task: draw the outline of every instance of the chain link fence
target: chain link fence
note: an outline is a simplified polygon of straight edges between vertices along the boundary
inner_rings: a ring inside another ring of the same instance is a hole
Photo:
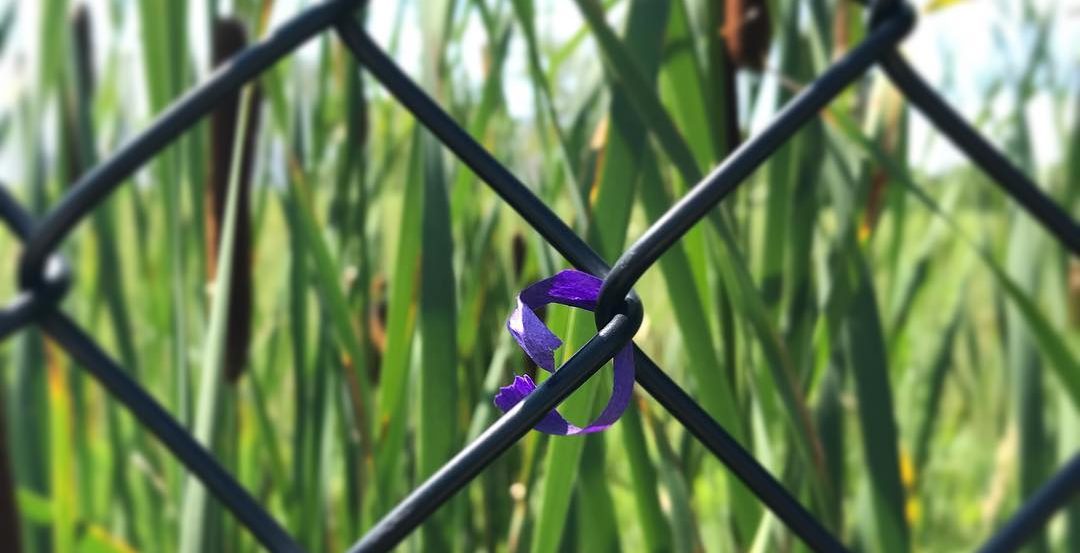
[[[528,397],[502,417],[405,498],[349,549],[354,552],[386,551],[394,547],[630,342],[642,321],[643,307],[631,289],[641,275],[690,229],[845,88],[877,64],[916,108],[1075,256],[1080,250],[1080,226],[951,108],[896,51],[899,43],[915,24],[914,10],[902,1],[880,0],[869,7],[871,30],[864,41],[832,65],[791,100],[760,133],[744,143],[660,218],[610,266],[519,180],[476,141],[399,68],[359,25],[354,15],[364,0],[331,0],[305,10],[261,42],[241,52],[206,81],[175,102],[148,127],[102,163],[83,175],[52,210],[37,222],[0,186],[0,218],[25,245],[18,271],[21,294],[0,311],[0,342],[27,326],[37,325],[134,414],[269,551],[303,551],[291,536],[141,385],[135,381],[80,327],[56,307],[69,288],[72,272],[56,251],[71,231],[139,168],[260,73],[319,33],[334,30],[362,66],[576,268],[605,279],[596,311],[597,334]],[[733,473],[766,507],[809,547],[818,551],[847,551],[846,547],[712,417],[635,345],[635,379]],[[1023,505],[981,549],[990,552],[1015,551],[1057,511],[1080,493],[1080,455],[1076,456]]]

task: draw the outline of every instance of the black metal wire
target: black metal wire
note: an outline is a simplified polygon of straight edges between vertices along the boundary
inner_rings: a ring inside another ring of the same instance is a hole
[[[609,272],[603,259],[578,236],[541,200],[465,131],[401,70],[355,21],[345,20],[337,24],[336,29],[343,42],[353,53],[364,68],[379,80],[381,84],[427,128],[530,224],[540,235],[577,268],[602,278]]]
[[[349,17],[353,9],[364,0],[330,0],[308,8],[275,31],[266,39],[242,51],[212,74],[207,81],[196,87],[176,101],[147,128],[133,138],[107,159],[82,175],[56,207],[44,217],[26,245],[20,265],[20,283],[25,289],[39,280],[47,257],[82,219],[137,169],[211,111],[224,99],[310,38],[343,17]]]
[[[54,311],[39,323],[41,328],[59,344],[135,416],[139,423],[150,430],[172,453],[249,531],[268,551],[286,553],[299,553],[303,550],[286,530],[216,461],[214,457],[140,385],[129,377],[93,340],[65,315]]]
[[[44,309],[31,293],[24,292],[14,299],[11,303],[0,310],[0,341],[14,332],[32,324],[44,310]]]
[[[67,316],[56,310],[50,310],[36,323],[72,356],[81,368],[86,370],[129,410],[138,422],[149,429],[206,487],[223,504],[245,525],[262,545],[272,552],[295,553],[304,551],[292,538],[230,474],[140,385],[129,377],[100,347]],[[30,215],[15,204],[5,189],[0,188],[0,216],[22,241],[30,237],[26,231],[32,228]]]
[[[980,549],[980,553],[1004,553],[1018,550],[1039,529],[1045,526],[1056,511],[1065,507],[1080,494],[1080,454],[1078,454],[1027,500],[1024,504],[1002,528]]]
[[[514,209],[574,266],[602,278],[609,273],[606,263],[545,204],[462,128],[396,65],[354,21],[338,24],[339,34],[361,63],[388,91]],[[798,536],[817,551],[844,551],[842,544],[828,531],[728,433],[679,387],[635,344],[636,380],[712,451]],[[403,500],[399,506],[378,523],[377,527],[396,526],[398,535],[420,522],[413,519],[406,520],[396,515],[399,510],[408,510],[425,501],[424,497],[413,494]]]
[[[350,553],[363,553],[388,550],[394,547],[441,505],[527,432],[549,412],[581,385],[632,339],[642,320],[642,310],[633,308],[630,313],[617,315],[550,377],[538,386],[536,390],[494,423],[475,440],[445,464],[383,518],[357,543],[349,549]]]
[[[1018,202],[1050,232],[1075,255],[1080,254],[1080,227],[1061,206],[1057,204],[1029,178],[996,149],[944,101],[914,70],[898,52],[892,51],[881,60],[881,66],[895,86],[940,130],[960,149],[974,161],[1002,188]]]
[[[649,266],[828,102],[875,63],[880,63],[896,86],[943,132],[1075,255],[1080,249],[1080,228],[1071,217],[946,104],[899,55],[894,48],[915,23],[912,7],[898,0],[878,0],[871,5],[871,32],[865,40],[789,103],[764,132],[747,142],[673,207],[619,258],[613,269],[505,167],[495,159],[398,68],[353,19],[353,12],[364,0],[329,0],[299,13],[267,39],[247,49],[163,112],[151,125],[105,161],[86,173],[38,226],[0,185],[0,219],[26,244],[19,266],[20,295],[0,312],[0,340],[32,323],[40,326],[130,410],[270,551],[302,551],[292,538],[194,438],[57,307],[70,285],[70,269],[54,252],[73,228],[137,169],[213,109],[223,99],[316,34],[332,26],[355,56],[385,87],[574,266],[605,279],[597,313],[598,334],[534,392],[435,473],[372,528],[350,551],[383,551],[392,548],[586,380],[634,336],[644,312],[631,287]],[[643,352],[635,346],[636,381],[708,448],[795,534],[816,551],[845,551],[844,546],[779,483],[766,469]],[[983,549],[990,552],[1014,551],[1080,490],[1080,456],[1076,457],[1025,504]]]
[[[893,48],[911,29],[915,20],[913,10],[905,3],[890,17],[873,29],[864,41],[839,60],[791,100],[762,132],[744,143],[672,207],[620,256],[604,282],[598,302],[598,313],[612,308],[633,286],[643,273],[657,261],[662,254],[743,181],[804,124],[813,117],[847,86],[866,71],[878,59]]]
[[[641,363],[641,355],[634,358],[638,363],[635,376],[639,384],[662,405],[743,482],[789,529],[814,551],[825,552],[842,552],[848,549],[810,513],[732,436],[663,371],[654,362]]]
[[[44,279],[37,288],[23,291],[8,305],[0,309],[0,342],[10,334],[32,323],[47,310],[53,308],[65,295],[70,285],[71,275],[67,264],[57,256],[51,256],[47,265]],[[32,232],[33,221],[29,214],[23,211],[4,185],[0,182],[0,220],[16,236],[24,238]]]

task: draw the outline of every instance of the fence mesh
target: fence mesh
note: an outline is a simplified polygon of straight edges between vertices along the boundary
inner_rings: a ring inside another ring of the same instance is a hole
[[[147,128],[103,162],[83,175],[52,210],[37,222],[0,186],[0,218],[25,246],[18,271],[21,293],[0,312],[0,341],[29,326],[38,325],[147,427],[266,548],[272,551],[303,551],[292,537],[140,384],[132,379],[84,330],[57,308],[72,280],[69,267],[56,251],[71,230],[139,168],[258,74],[321,32],[333,30],[365,69],[575,267],[605,279],[596,313],[597,334],[525,400],[502,417],[405,498],[349,549],[355,552],[390,550],[631,341],[642,320],[644,310],[631,289],[641,275],[668,249],[845,88],[877,64],[906,98],[960,149],[1074,255],[1080,252],[1080,226],[1036,185],[955,112],[898,53],[897,45],[916,23],[913,9],[901,1],[882,0],[870,6],[871,30],[863,42],[833,64],[791,100],[764,130],[744,143],[651,226],[610,268],[590,247],[411,80],[359,25],[354,15],[364,0],[332,0],[304,10],[261,42],[237,54],[229,63],[173,104]],[[846,551],[846,547],[745,449],[635,345],[636,381],[677,419],[808,546],[817,551]],[[1080,491],[1080,458],[1078,454],[1025,503],[981,549],[985,551],[1013,551]]]

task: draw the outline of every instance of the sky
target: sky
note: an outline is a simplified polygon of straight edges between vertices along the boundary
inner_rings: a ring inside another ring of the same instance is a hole
[[[904,42],[903,51],[913,65],[969,119],[984,105],[987,85],[1001,78],[1015,79],[1028,53],[1032,37],[1012,21],[1018,21],[1022,3],[1016,0],[961,0],[928,14],[923,13],[913,34]],[[1059,135],[1063,122],[1076,117],[1077,98],[1080,94],[1080,33],[1069,30],[1080,28],[1080,0],[1033,0],[1038,12],[1056,14],[1051,40],[1051,59],[1056,81],[1068,83],[1071,89],[1068,109],[1044,90],[1036,95],[1027,108],[1039,166],[1059,161],[1061,154]],[[12,42],[0,63],[0,112],[13,112],[17,95],[32,85],[36,57],[39,2],[19,2],[20,13]],[[537,27],[545,44],[563,44],[584,24],[572,0],[537,0]],[[531,118],[534,104],[521,40],[513,40],[506,68],[506,107],[511,116],[522,119]],[[930,149],[925,148],[933,132],[921,117],[911,117],[911,158],[933,173],[965,162],[944,140],[934,140]],[[111,36],[123,46],[124,55],[134,68],[141,62],[138,53],[138,29],[132,24],[120,30],[109,28],[107,11],[114,0],[90,0],[96,37]],[[416,3],[407,3],[405,9],[400,48],[395,57],[410,74],[419,76],[421,41]],[[463,68],[470,81],[479,85],[482,77],[482,53],[486,37],[475,16],[464,33],[461,49]],[[397,3],[386,0],[371,0],[368,28],[378,43],[387,44],[394,25]],[[20,152],[11,151],[12,139],[0,154],[0,179],[15,180],[21,176]],[[277,0],[273,20],[278,23],[296,13],[306,0]],[[191,27],[198,34],[204,16],[205,2],[190,2]],[[1006,94],[994,105],[995,115],[1002,116],[1012,109],[1012,99]],[[191,40],[194,60],[207,60],[205,41]],[[751,122],[751,133],[767,123],[771,113],[756,113]],[[583,45],[584,60],[600,58],[591,52],[593,45],[587,40]],[[314,59],[316,52],[313,42],[298,54],[303,58]],[[134,101],[145,107],[145,92],[134,86]],[[946,69],[951,63],[955,70],[950,81],[946,82]],[[11,3],[19,0],[0,0],[0,13]],[[916,0],[915,4],[923,9],[930,0]],[[766,84],[773,87],[775,79],[766,76]],[[97,64],[105,62],[103,50]],[[230,1],[221,1],[226,10]],[[203,64],[199,74],[207,73]]]

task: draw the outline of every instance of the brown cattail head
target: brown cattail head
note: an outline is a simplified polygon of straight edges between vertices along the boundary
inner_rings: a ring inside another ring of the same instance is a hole
[[[520,232],[515,232],[512,238],[511,246],[513,274],[516,280],[520,280],[525,265],[527,253],[527,248],[525,240]]]
[[[82,93],[87,94],[94,89],[93,56],[93,46],[90,13],[85,3],[79,3],[73,11],[71,16],[72,24],[74,54],[76,62],[76,75],[79,89]]]
[[[62,118],[64,130],[66,176],[69,183],[73,183],[86,170],[93,161],[88,156],[94,145],[83,143],[87,136],[81,128],[89,122],[86,120],[94,90],[94,86],[91,23],[89,10],[84,3],[79,3],[73,10],[70,16],[72,67],[69,80],[65,88]]]
[[[241,376],[246,365],[252,330],[253,286],[252,264],[253,260],[250,221],[250,194],[254,147],[259,121],[260,90],[256,87],[251,94],[240,169],[231,281],[227,284],[230,295],[225,357],[225,370],[228,381],[234,383]],[[223,225],[239,108],[240,96],[236,93],[225,98],[211,115],[211,149],[208,186],[206,191],[208,271],[212,280],[218,271],[216,263]],[[246,46],[246,35],[242,23],[235,19],[216,19],[213,31],[212,58],[214,66],[220,65]]]
[[[725,10],[723,35],[728,54],[736,67],[758,71],[762,69],[769,49],[771,37],[771,28],[766,0],[725,0]]]

